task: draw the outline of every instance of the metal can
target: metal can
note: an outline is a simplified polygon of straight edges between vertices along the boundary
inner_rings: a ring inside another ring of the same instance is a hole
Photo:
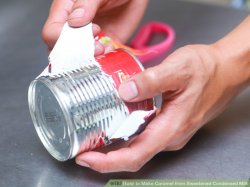
[[[97,64],[86,65],[79,69],[54,76],[45,76],[39,77],[32,81],[29,88],[28,98],[30,111],[33,122],[39,137],[45,147],[52,156],[61,162],[73,158],[78,154],[85,151],[92,150],[98,147],[110,144],[119,139],[126,139],[135,134],[140,132],[155,115],[154,104],[154,99],[150,99],[136,103],[126,103],[120,99],[117,90],[119,86],[123,81],[137,73],[143,71],[143,67],[137,59],[126,51],[121,49],[118,49],[114,51],[103,55],[96,58]],[[147,111],[143,117],[143,121],[138,122],[138,128],[131,133],[126,134],[126,138],[122,137],[112,136],[123,126],[129,126],[123,122],[135,111]]]

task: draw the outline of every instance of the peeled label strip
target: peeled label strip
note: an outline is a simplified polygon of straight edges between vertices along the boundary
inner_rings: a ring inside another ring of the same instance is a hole
[[[68,25],[68,23],[65,23],[60,36],[57,41],[54,47],[49,56],[49,65],[45,69],[38,77],[43,76],[51,76],[71,71],[93,63],[98,64],[95,60],[94,55],[94,38],[92,30],[92,23],[89,24],[83,27],[77,28],[73,28]]]

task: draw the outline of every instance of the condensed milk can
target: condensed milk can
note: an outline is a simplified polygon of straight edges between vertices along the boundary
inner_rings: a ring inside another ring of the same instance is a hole
[[[137,73],[143,71],[143,67],[137,59],[127,51],[120,49],[116,50],[96,58],[97,63],[89,64],[78,69],[52,76],[41,76],[32,81],[29,88],[28,97],[30,113],[37,133],[43,144],[50,154],[59,161],[65,161],[74,157],[79,153],[87,151],[110,144],[119,140],[126,140],[142,131],[155,115],[154,99],[149,99],[141,102],[133,103],[126,103],[119,97],[117,89],[121,83]]]

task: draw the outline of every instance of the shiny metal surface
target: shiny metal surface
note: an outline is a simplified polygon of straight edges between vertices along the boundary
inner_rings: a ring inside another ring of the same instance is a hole
[[[38,134],[46,149],[58,160],[63,161],[73,158],[77,153],[91,150],[99,146],[100,146],[100,140],[102,144],[110,144],[110,138],[119,127],[129,114],[128,109],[122,100],[120,99],[114,86],[112,78],[104,73],[99,66],[92,64],[73,71],[51,77],[47,76],[43,76],[35,79],[31,84],[29,90],[29,103],[31,115]]]
[[[148,178],[175,179],[179,178],[210,179],[245,179],[250,177],[250,114],[250,89],[242,93],[220,117],[210,123],[198,132],[183,150],[176,152],[161,153],[154,158],[137,173],[100,174],[85,168],[75,165],[74,160],[63,163],[54,160],[43,147],[35,131],[30,118],[27,101],[27,91],[29,84],[34,78],[47,64],[47,50],[40,37],[42,26],[47,16],[51,1],[47,0],[11,0],[0,2],[0,86],[0,186],[36,187],[59,186],[103,186],[110,178]],[[165,21],[172,25],[177,31],[177,39],[175,48],[192,43],[211,43],[227,33],[241,21],[249,13],[244,11],[189,3],[173,0],[152,0],[143,22],[154,20]],[[148,65],[154,65],[156,61]]]
[[[120,140],[128,140],[143,130],[148,123],[152,120],[155,115],[154,99],[149,99],[141,102],[130,104],[124,102],[119,96],[117,90],[118,85],[127,78],[132,75],[143,70],[142,65],[130,54],[123,50],[116,50],[96,58],[97,62],[91,64],[87,62],[77,69],[63,72],[59,74],[40,76],[30,83],[28,94],[28,100],[31,117],[39,137],[45,147],[52,156],[60,161],[65,161],[75,157],[77,154],[88,151],[111,144]]]

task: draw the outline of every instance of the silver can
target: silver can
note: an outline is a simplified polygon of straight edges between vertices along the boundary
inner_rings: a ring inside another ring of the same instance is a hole
[[[154,104],[154,100],[150,99],[137,103],[126,103],[120,99],[117,90],[119,84],[127,78],[143,70],[141,64],[130,54],[123,50],[117,50],[97,58],[96,59],[99,64],[95,64],[87,65],[77,70],[52,76],[45,76],[39,77],[32,81],[29,88],[28,98],[31,117],[38,135],[45,147],[52,156],[61,162],[72,158],[82,152],[91,150],[114,142],[120,140],[126,140],[138,133],[140,133],[155,115]],[[142,112],[136,117],[141,118],[132,123],[138,124],[127,124],[132,122],[127,118],[138,111]],[[117,133],[119,131],[124,134]]]

